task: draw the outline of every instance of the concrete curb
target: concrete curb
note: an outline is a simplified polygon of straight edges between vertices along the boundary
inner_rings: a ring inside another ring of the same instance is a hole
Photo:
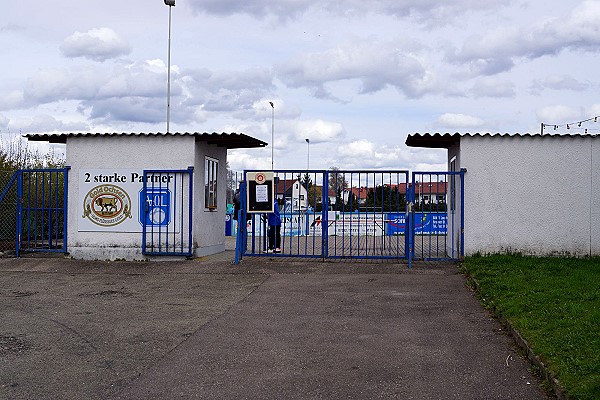
[[[495,307],[493,307],[488,310],[490,310],[495,319],[497,319],[510,335],[516,344],[525,354],[530,363],[538,369],[542,378],[550,385],[555,396],[560,400],[572,400],[564,391],[558,380],[555,376],[546,366],[538,356],[533,351],[526,339],[523,338],[516,328],[514,328],[510,322],[499,313]],[[462,272],[468,280],[467,284],[471,284],[476,293],[480,294],[480,285],[476,278],[471,275],[464,268],[460,268]]]

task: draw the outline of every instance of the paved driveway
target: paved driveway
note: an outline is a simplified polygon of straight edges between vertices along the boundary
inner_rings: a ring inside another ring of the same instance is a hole
[[[390,399],[544,399],[537,382],[499,325],[482,309],[453,265],[423,266],[409,270],[402,264],[319,263],[245,258],[240,266],[231,266],[232,252],[213,257],[181,262],[133,263],[83,262],[58,258],[0,259],[0,398],[15,399],[140,399],[196,398],[201,399]]]

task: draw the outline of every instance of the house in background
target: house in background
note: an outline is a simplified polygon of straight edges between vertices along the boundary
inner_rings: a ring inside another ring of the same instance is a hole
[[[448,189],[447,182],[415,182],[415,203],[419,203],[427,205],[434,205],[446,203],[447,189]],[[405,194],[406,190],[406,185],[400,185],[400,193]]]
[[[276,186],[275,191],[276,198],[280,204],[284,204],[284,211],[304,211],[307,209],[308,201],[308,194],[306,189],[299,180],[295,179],[290,180],[280,179]]]
[[[408,136],[405,144],[411,147],[442,148],[448,149],[448,169],[455,172],[466,168],[464,183],[464,215],[460,215],[460,207],[449,207],[448,213],[456,218],[448,218],[448,229],[456,233],[454,237],[459,238],[460,225],[449,223],[464,218],[464,242],[465,256],[478,253],[516,252],[535,255],[573,255],[577,256],[600,255],[600,135],[522,134],[415,133]],[[456,190],[457,202],[461,201],[460,190]]]

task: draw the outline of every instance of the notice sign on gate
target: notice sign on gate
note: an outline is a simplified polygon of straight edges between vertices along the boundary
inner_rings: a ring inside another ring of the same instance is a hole
[[[160,181],[148,182],[147,194],[143,194],[143,170],[117,169],[95,169],[85,170],[81,169],[79,173],[79,191],[78,230],[94,232],[142,232],[142,224],[144,216],[144,209],[148,210],[146,217],[147,226],[154,226],[158,227],[167,226],[173,223],[173,206],[177,201],[171,190],[175,185],[175,174],[148,175],[148,179],[159,179]],[[182,196],[179,192],[177,197]]]
[[[274,179],[274,172],[248,172],[246,176],[248,181],[247,192],[247,212],[252,213],[270,213],[274,212],[274,196],[275,192]]]

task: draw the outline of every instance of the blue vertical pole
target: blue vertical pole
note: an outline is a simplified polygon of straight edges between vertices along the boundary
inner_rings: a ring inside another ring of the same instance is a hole
[[[145,170],[143,172],[143,179],[142,194],[143,204],[140,204],[140,207],[143,207],[143,211],[141,221],[142,219],[142,254],[145,254],[147,249],[146,248],[147,223],[148,207],[147,200],[146,202],[147,196],[146,194],[147,190],[147,178],[146,180],[147,174]]]
[[[20,255],[21,240],[22,230],[22,220],[23,208],[22,204],[23,198],[23,171],[18,169],[17,174],[17,201],[16,240],[16,257],[18,258]]]
[[[193,256],[192,250],[193,232],[193,173],[194,169],[193,165],[188,167],[189,179],[189,214],[188,221],[189,225],[188,242],[188,253],[190,257]],[[182,195],[183,198],[183,192]]]
[[[328,230],[329,226],[328,219],[328,199],[329,177],[329,172],[325,171],[323,174],[322,199],[321,200],[322,207],[321,216],[322,221],[321,225],[322,233],[322,258],[329,258],[328,245],[328,236],[329,238]]]
[[[408,267],[412,269],[412,264],[414,253],[414,211],[413,209],[415,197],[415,174],[413,171],[412,179],[412,183],[407,191],[407,206],[406,219],[407,223],[405,224],[408,231],[407,233],[408,237]]]
[[[68,173],[71,167],[67,165],[63,170],[63,175],[64,175],[63,179],[64,183],[63,188],[64,193],[63,194],[63,225],[63,251],[65,254],[69,251],[67,250],[68,228]]]

